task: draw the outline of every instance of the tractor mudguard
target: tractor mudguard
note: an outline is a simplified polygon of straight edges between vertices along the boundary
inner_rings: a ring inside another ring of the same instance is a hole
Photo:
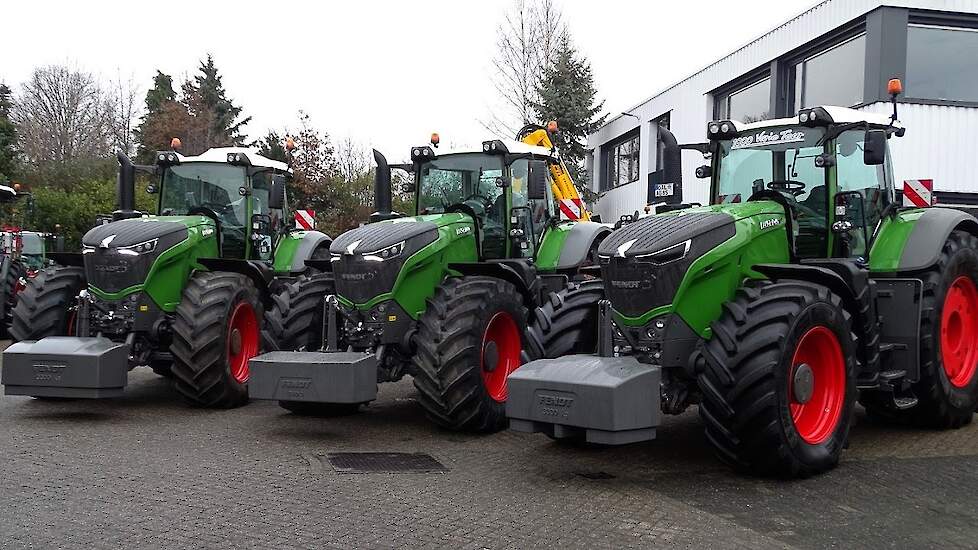
[[[70,337],[50,336],[37,341],[25,341],[14,343],[3,352],[2,384],[7,395],[22,395],[67,398],[104,398],[121,396],[126,385],[129,367],[129,346],[98,337]]]
[[[534,433],[543,432],[555,438],[582,438],[588,442],[610,445],[625,444],[654,439],[661,420],[660,401],[661,368],[657,365],[642,364],[633,356],[609,357],[590,355],[571,355],[553,359],[544,359],[528,362],[509,376],[506,412],[512,430]]]
[[[317,231],[307,231],[303,236],[292,258],[291,265],[291,271],[296,272],[303,271],[306,267],[305,261],[311,258],[317,249],[323,247],[328,251],[333,239],[327,234]]]
[[[521,260],[491,260],[484,262],[449,263],[448,268],[457,271],[463,275],[496,277],[507,281],[515,285],[529,305],[536,305],[539,301],[539,290],[540,282],[535,268],[531,263]]]
[[[354,352],[290,352],[276,351],[254,357],[249,361],[250,377],[248,385],[249,397],[253,399],[263,399],[304,402],[344,404],[368,403],[376,398],[378,360],[374,354]]]
[[[223,271],[243,274],[251,279],[259,290],[264,296],[267,292],[270,284],[274,278],[274,273],[266,263],[258,260],[246,260],[223,258],[198,258],[198,262],[210,271]]]
[[[918,220],[911,231],[901,254],[899,266],[899,271],[914,271],[928,268],[937,262],[945,242],[953,230],[961,229],[978,236],[978,220],[971,214],[958,210],[947,208],[928,208]]]
[[[589,253],[595,248],[597,244],[611,233],[611,228],[602,224],[593,222],[578,222],[571,227],[562,247],[556,267],[559,270],[576,268],[587,262]]]

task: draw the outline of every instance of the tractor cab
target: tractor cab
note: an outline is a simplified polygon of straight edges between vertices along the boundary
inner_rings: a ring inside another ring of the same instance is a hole
[[[798,259],[850,257],[865,263],[875,234],[886,212],[895,207],[894,181],[887,140],[891,135],[903,135],[903,126],[887,116],[836,107],[817,107],[801,111],[797,117],[745,124],[734,121],[715,121],[708,124],[712,165],[702,167],[697,175],[711,177],[711,200],[713,204],[729,204],[758,200],[773,200],[782,204],[789,214],[788,224],[794,257]]]
[[[476,221],[477,240],[481,258],[488,260],[515,258],[533,258],[540,244],[547,224],[557,218],[549,165],[559,163],[546,148],[528,145],[517,141],[494,140],[483,143],[482,152],[453,152],[439,154],[429,146],[412,148],[415,178],[416,215],[425,215],[457,212],[466,214]]]
[[[186,216],[203,215],[215,221],[219,236],[221,257],[239,259],[272,260],[273,243],[288,229],[285,218],[286,210],[285,186],[291,179],[291,172],[286,163],[265,158],[251,148],[213,148],[198,156],[184,156],[172,151],[159,152],[156,159],[160,179],[157,185],[149,185],[148,192],[159,194],[158,213],[162,216]]]

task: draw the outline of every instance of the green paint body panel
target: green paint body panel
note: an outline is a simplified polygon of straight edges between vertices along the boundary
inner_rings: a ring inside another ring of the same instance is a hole
[[[731,300],[745,279],[764,279],[761,274],[753,270],[752,266],[762,263],[788,263],[789,257],[785,228],[784,211],[780,205],[770,200],[709,206],[662,214],[666,216],[678,215],[683,212],[721,212],[731,215],[735,221],[735,234],[693,262],[681,282],[672,303],[654,309],[638,317],[626,317],[616,313],[617,321],[629,326],[640,326],[646,324],[654,317],[670,313],[678,314],[697,334],[706,339],[711,336],[709,325],[720,316],[723,304]],[[761,229],[761,222],[778,219],[779,224]]]
[[[571,230],[577,222],[565,221],[548,229],[545,233],[537,251],[536,260],[536,265],[539,270],[545,272],[551,272],[556,270],[560,256]]]
[[[308,231],[293,231],[280,238],[274,250],[274,254],[272,268],[275,273],[287,273],[291,272],[292,265],[300,244]]]
[[[894,217],[885,219],[882,224],[879,234],[872,245],[869,258],[871,272],[889,273],[897,271],[910,234],[921,216],[925,213],[924,209],[900,210]]]

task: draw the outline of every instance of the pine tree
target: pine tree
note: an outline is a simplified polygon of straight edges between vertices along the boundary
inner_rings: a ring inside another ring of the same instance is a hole
[[[572,45],[569,38],[565,36],[557,50],[554,62],[544,75],[542,83],[537,90],[541,99],[531,105],[538,120],[542,125],[551,120],[557,120],[559,131],[554,137],[559,152],[575,182],[582,184],[586,177],[584,167],[585,147],[587,136],[601,126],[607,115],[598,116],[605,102],[597,102],[597,93],[590,64]]]
[[[153,80],[153,87],[147,91],[145,102],[146,109],[139,125],[134,132],[138,142],[137,153],[137,160],[145,165],[152,162],[155,151],[169,149],[171,139],[177,136],[173,130],[171,120],[183,108],[177,102],[172,77],[158,70]]]
[[[267,134],[252,145],[258,148],[261,155],[267,158],[283,162],[287,162],[287,154],[284,143],[284,139],[276,130],[269,130]]]
[[[0,84],[0,182],[4,182],[15,176],[17,166],[16,137],[15,127],[9,117],[11,107],[12,107],[11,92],[10,88],[3,84]]]
[[[212,136],[215,141],[222,145],[243,145],[245,137],[241,133],[241,127],[245,125],[250,121],[251,117],[238,120],[243,108],[235,105],[228,97],[222,83],[222,78],[219,74],[212,55],[208,54],[205,60],[201,62],[198,74],[184,86],[185,100],[189,100],[187,106],[193,113],[194,107],[206,106],[213,114],[212,129]],[[200,105],[192,105],[192,101],[197,101]]]

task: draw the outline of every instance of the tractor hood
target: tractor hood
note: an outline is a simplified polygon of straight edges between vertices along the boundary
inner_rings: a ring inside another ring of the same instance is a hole
[[[200,216],[183,217],[150,217],[121,220],[98,226],[88,231],[82,238],[84,261],[87,279],[91,286],[105,293],[114,293],[144,282],[153,263],[160,254],[188,238],[189,226],[213,223],[210,219]]]
[[[657,307],[671,303],[688,269],[693,262],[735,234],[735,216],[728,212],[708,209],[695,209],[643,218],[614,232],[603,241],[598,251],[607,295],[618,312],[629,317],[638,316]]]
[[[438,239],[440,226],[451,222],[441,218],[457,218],[457,215],[400,218],[369,224],[342,234],[332,242],[330,249],[332,266],[338,295],[354,303],[364,303],[376,296],[391,291],[405,262],[409,257]]]

